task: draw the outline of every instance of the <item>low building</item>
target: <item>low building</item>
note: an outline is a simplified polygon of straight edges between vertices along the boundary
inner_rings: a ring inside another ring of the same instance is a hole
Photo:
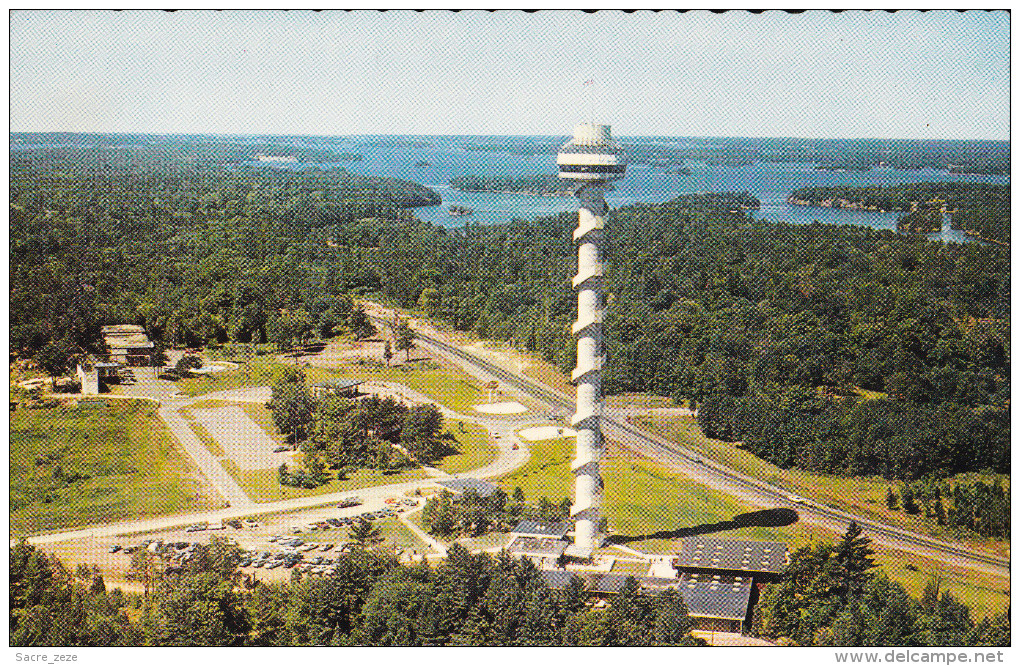
[[[312,395],[316,398],[321,398],[329,395],[347,398],[357,398],[359,394],[358,387],[363,383],[362,381],[348,378],[339,378],[313,385],[311,388]]]
[[[722,632],[741,633],[750,626],[751,614],[758,597],[758,590],[750,576],[733,576],[717,574],[686,573],[680,576],[678,589],[687,606],[689,615],[694,622],[697,629]]]
[[[110,379],[117,378],[121,363],[102,360],[91,353],[77,364],[76,372],[81,386],[81,392],[86,395],[95,395],[99,394],[104,383]]]
[[[470,477],[464,477],[437,481],[436,483],[454,493],[459,495],[464,493],[469,490],[474,490],[480,497],[485,498],[489,497],[500,489],[496,485],[486,481]]]
[[[102,326],[101,332],[109,352],[109,361],[119,363],[126,366],[141,367],[153,366],[155,348],[155,344],[148,339],[143,327],[135,325],[121,324]]]
[[[511,543],[517,537],[564,540],[571,527],[570,523],[566,522],[552,523],[544,523],[526,520],[520,522],[510,533],[510,539]]]
[[[774,582],[781,577],[789,562],[789,553],[787,544],[778,542],[767,542],[715,539],[697,536],[681,539],[679,550],[671,563],[678,573],[724,574],[743,577],[751,576],[759,583]]]
[[[527,557],[541,570],[554,570],[561,566],[563,554],[569,544],[564,540],[527,537],[516,537],[507,545],[507,552],[518,558]]]

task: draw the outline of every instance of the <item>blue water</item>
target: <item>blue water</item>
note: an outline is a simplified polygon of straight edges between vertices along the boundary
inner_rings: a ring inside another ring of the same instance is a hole
[[[831,224],[848,224],[895,230],[898,214],[791,206],[786,203],[787,194],[798,187],[845,185],[853,186],[886,185],[920,182],[964,182],[1010,184],[1009,176],[965,175],[930,169],[912,170],[875,169],[865,172],[817,171],[812,163],[762,163],[739,167],[727,167],[693,162],[688,164],[692,175],[670,174],[659,168],[631,164],[626,175],[606,197],[611,208],[636,203],[661,203],[684,193],[748,191],[761,201],[761,210],[753,213],[755,218],[798,224],[808,224],[814,221]],[[429,145],[415,147],[368,145],[353,139],[347,147],[364,155],[364,161],[339,165],[353,172],[401,178],[421,183],[440,193],[444,203],[439,206],[415,208],[412,213],[420,219],[446,227],[462,227],[467,219],[482,225],[505,223],[515,218],[524,219],[576,210],[576,201],[571,198],[463,192],[450,189],[447,183],[453,176],[479,174],[526,175],[556,172],[555,154],[527,156],[463,150],[463,137],[415,137]],[[931,234],[931,238],[945,241],[968,242],[972,240],[960,231],[950,229],[947,221],[941,233]],[[453,204],[468,206],[476,212],[469,218],[448,216],[448,207]],[[422,159],[430,164],[426,168],[414,166]]]
[[[458,175],[527,175],[556,173],[555,149],[563,140],[550,137],[512,137],[512,143],[548,151],[534,156],[465,150],[464,145],[507,139],[501,137],[418,136],[363,136],[355,137],[273,137],[273,142],[287,142],[291,145],[363,154],[364,160],[319,166],[341,167],[353,173],[400,178],[418,182],[440,193],[443,205],[412,209],[416,217],[448,228],[461,227],[469,220],[474,224],[489,225],[576,210],[576,203],[572,198],[461,192],[448,188],[448,181]],[[873,169],[865,172],[817,171],[812,163],[758,163],[750,166],[732,167],[690,162],[691,175],[670,174],[659,168],[631,164],[626,175],[606,197],[609,206],[616,207],[638,202],[661,203],[684,193],[748,191],[761,201],[761,210],[753,213],[756,218],[804,225],[816,221],[831,224],[848,224],[895,230],[898,214],[790,206],[785,199],[792,190],[806,186],[845,186],[890,185],[920,182],[962,182],[1010,184],[1010,176],[964,175],[931,169],[915,170]],[[972,239],[945,224],[942,232],[930,235],[935,240],[966,242]],[[248,145],[259,145],[269,141],[269,137],[216,137]],[[454,204],[470,207],[476,212],[470,217],[450,217],[448,207]],[[663,142],[648,138],[624,140],[656,144]],[[12,145],[12,150],[25,149],[27,145]],[[421,161],[429,162],[427,167],[414,166]],[[299,169],[317,165],[302,164]]]

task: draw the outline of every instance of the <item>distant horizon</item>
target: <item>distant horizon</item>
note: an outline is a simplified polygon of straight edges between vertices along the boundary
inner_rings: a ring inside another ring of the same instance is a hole
[[[373,133],[339,134],[275,133],[247,133],[195,131],[191,132],[105,131],[31,130],[9,131],[10,136],[22,134],[112,135],[173,137],[178,136],[253,137],[299,137],[322,138],[375,137],[502,137],[547,138],[552,139],[570,136],[569,131],[562,134],[458,134],[436,133]],[[613,132],[613,138],[618,139],[632,138],[637,139],[720,139],[816,141],[894,141],[929,142],[987,142],[1010,143],[1010,139],[975,138],[961,139],[939,138],[869,137],[828,137],[766,136],[717,135],[621,134]]]
[[[565,136],[580,119],[602,118],[622,136],[835,139],[1008,141],[1010,136],[1010,15],[1007,11],[787,12],[730,12],[514,11],[357,11],[181,10],[16,10],[10,12],[10,130],[29,132],[315,136],[548,136],[547,128],[561,128]]]

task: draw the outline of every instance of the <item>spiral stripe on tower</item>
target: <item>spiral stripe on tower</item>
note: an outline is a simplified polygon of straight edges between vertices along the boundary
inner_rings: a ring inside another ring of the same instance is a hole
[[[576,338],[577,362],[571,378],[577,387],[576,411],[570,421],[577,432],[575,459],[570,465],[575,477],[575,495],[571,513],[575,523],[575,541],[568,553],[580,557],[590,557],[595,549],[602,545],[603,536],[599,531],[600,513],[603,485],[599,467],[604,448],[600,425],[603,406],[601,380],[604,363],[602,327],[605,313],[602,284],[604,269],[601,257],[601,244],[607,207],[604,197],[605,182],[623,177],[626,163],[622,148],[611,138],[609,126],[584,124],[575,127],[573,139],[561,148],[557,158],[561,177],[578,182],[577,195],[580,201],[578,223],[572,237],[578,246],[578,271],[571,284],[577,293],[577,319],[571,328]]]

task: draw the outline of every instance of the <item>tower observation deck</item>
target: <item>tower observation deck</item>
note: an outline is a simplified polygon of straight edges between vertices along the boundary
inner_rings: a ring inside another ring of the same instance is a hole
[[[567,554],[587,558],[602,544],[604,537],[599,528],[603,483],[599,468],[604,446],[600,425],[603,403],[601,380],[604,361],[602,326],[605,312],[602,283],[601,242],[607,206],[603,195],[606,183],[623,177],[626,167],[626,157],[622,147],[611,138],[610,127],[606,125],[582,124],[575,127],[573,138],[561,147],[558,154],[559,177],[577,182],[576,195],[579,200],[578,225],[572,236],[578,247],[578,271],[572,282],[578,298],[578,317],[572,328],[577,338],[577,364],[571,376],[577,387],[576,410],[571,420],[577,433],[576,454],[571,467],[575,476],[575,494],[571,514],[575,521],[575,541]]]

